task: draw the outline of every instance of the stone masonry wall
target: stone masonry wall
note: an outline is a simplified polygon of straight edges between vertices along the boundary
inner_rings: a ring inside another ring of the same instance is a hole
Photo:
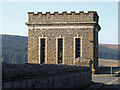
[[[91,71],[89,66],[76,66],[70,65],[72,66],[67,65],[63,65],[47,64],[14,64],[9,64],[3,63],[2,68],[2,77],[3,75],[2,82],[2,87],[3,89],[8,88],[81,88],[85,87],[89,84],[90,84],[92,79],[91,75]],[[9,71],[9,75],[8,73]]]
[[[62,37],[64,46],[63,53],[64,51],[63,55],[64,61],[63,59],[63,64],[72,65],[74,64],[74,59],[75,61],[74,54],[75,53],[74,46],[74,37],[78,37],[82,38],[82,57],[85,58],[89,58],[93,61],[92,68],[92,69],[96,69],[94,68],[97,67],[98,59],[98,51],[97,47],[98,43],[98,32],[100,29],[100,27],[98,23],[99,19],[99,17],[96,11],[88,11],[88,13],[84,13],[83,11],[78,12],[80,13],[76,13],[73,11],[70,13],[64,12],[60,13],[56,12],[53,13],[47,12],[44,14],[42,12],[38,12],[36,15],[34,12],[28,12],[28,22],[26,22],[26,25],[28,25],[28,62],[31,63],[40,63],[39,56],[39,37],[45,37],[47,41],[46,43],[47,47],[45,52],[46,58],[45,64],[57,64],[57,56],[56,43],[58,37]],[[95,33],[95,31],[97,28],[97,33]]]
[[[82,37],[82,57],[85,58],[90,58],[90,55],[89,54],[93,52],[90,52],[89,48],[93,48],[94,47],[90,46],[90,40],[93,41],[93,38],[90,37],[93,37],[92,31],[93,33],[93,28],[88,28],[90,27],[86,28],[53,28],[47,29],[47,26],[46,28],[42,28],[42,30],[39,26],[39,28],[37,28],[33,30],[29,29],[29,31],[30,35],[29,33],[28,45],[29,43],[28,48],[29,48],[28,51],[28,57],[29,63],[37,63],[41,62],[39,60],[39,53],[38,55],[39,49],[39,37],[42,37],[42,35],[45,37],[47,37],[47,49],[46,56],[47,54],[47,59],[46,63],[49,64],[57,64],[56,61],[56,37],[59,37],[60,34],[63,38],[64,36],[64,64],[71,65],[75,63],[73,63],[74,61],[74,45],[72,44],[74,44],[73,40],[74,42],[74,37],[77,37],[77,35],[80,37]],[[93,55],[92,53],[91,55]]]
[[[3,89],[6,88],[83,88],[87,86],[87,85],[91,83],[91,72],[87,71],[85,72],[81,72],[71,73],[56,75],[48,76],[36,77],[32,77],[28,78],[30,77],[24,79],[9,81],[5,81],[2,83],[2,87]]]
[[[28,19],[29,24],[33,24],[32,23],[36,24],[40,23],[38,24],[46,24],[58,22],[65,22],[63,23],[68,22],[66,23],[75,22],[91,22],[96,21],[94,22],[98,23],[98,18],[99,18],[97,14],[97,12],[93,11],[88,11],[88,13],[84,13],[83,11],[78,12],[80,13],[76,13],[73,11],[70,13],[64,12],[60,13],[56,12],[53,13],[47,12],[44,14],[42,12],[38,12],[36,15],[34,12],[30,12],[28,13],[29,15],[29,21]]]
[[[95,50],[94,55],[94,66],[97,72],[98,64],[98,32],[96,28],[94,30],[94,41],[97,43],[94,43],[94,52]]]

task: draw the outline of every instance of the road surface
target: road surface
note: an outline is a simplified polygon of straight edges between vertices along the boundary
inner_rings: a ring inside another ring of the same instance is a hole
[[[106,88],[112,88],[120,90],[120,77],[115,79],[109,83],[105,84],[101,87],[101,89]]]
[[[95,75],[97,76],[92,76],[92,81],[96,83],[102,83],[103,84],[100,88],[99,90],[102,90],[104,88],[114,88],[118,90],[120,90],[120,77],[104,76],[105,75],[99,76],[101,75]]]

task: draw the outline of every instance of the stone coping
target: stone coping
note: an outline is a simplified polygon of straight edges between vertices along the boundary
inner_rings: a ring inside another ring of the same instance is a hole
[[[90,71],[90,68],[87,66],[77,66],[73,65],[75,66],[69,65],[64,65],[48,64],[13,64],[3,63],[2,66],[2,76],[3,80],[12,79],[22,78],[26,77],[37,76],[52,75],[61,74],[75,72],[85,72]]]

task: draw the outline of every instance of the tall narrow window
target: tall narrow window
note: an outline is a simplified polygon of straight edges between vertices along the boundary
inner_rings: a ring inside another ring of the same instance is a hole
[[[63,57],[63,39],[62,38],[58,38],[58,64],[62,63]]]
[[[75,38],[75,58],[77,58],[81,56],[80,53],[81,55],[81,38]]]
[[[40,43],[40,62],[41,64],[45,63],[45,39],[43,38],[41,38]]]

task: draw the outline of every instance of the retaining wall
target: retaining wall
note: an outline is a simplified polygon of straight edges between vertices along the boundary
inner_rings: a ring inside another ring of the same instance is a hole
[[[29,68],[30,66],[32,67],[28,69],[27,69],[28,71],[22,70],[21,73],[22,74],[23,71],[24,71],[24,73],[28,73],[29,71],[29,70],[34,67],[38,73],[38,74],[36,74],[35,73],[30,71],[31,72],[30,76],[29,74],[27,74],[23,76],[21,75],[21,76],[21,78],[17,77],[17,76],[18,74],[19,77],[19,73],[15,72],[15,71],[14,69],[12,73],[17,74],[16,77],[15,75],[12,75],[3,71],[4,72],[3,75],[4,73],[2,84],[2,88],[82,88],[86,86],[91,83],[91,72],[89,67],[83,66],[74,66],[60,65],[42,65],[44,66],[39,65],[39,68],[41,67],[41,68],[45,67],[43,68],[47,67],[48,68],[46,69],[42,69],[40,70],[40,68],[38,71],[37,67],[38,68],[36,65],[29,65]],[[50,70],[50,67],[52,67],[53,71]],[[41,70],[43,70],[44,73],[42,73],[42,71]],[[33,75],[32,74],[34,73],[35,74]],[[39,73],[40,72],[41,71],[41,73]],[[49,66],[49,69],[48,67]],[[17,68],[16,69],[17,71]]]

